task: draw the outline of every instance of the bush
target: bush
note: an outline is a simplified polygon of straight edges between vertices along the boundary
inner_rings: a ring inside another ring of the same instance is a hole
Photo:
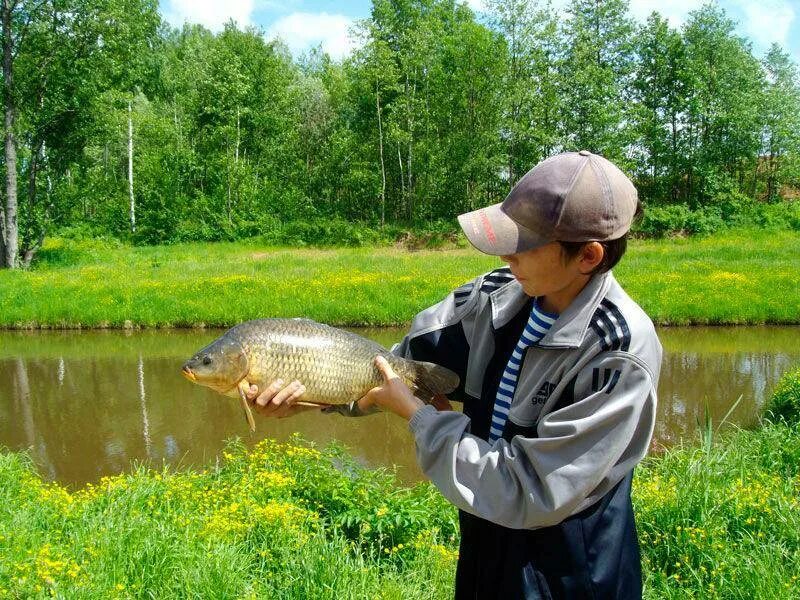
[[[781,420],[791,425],[796,425],[800,424],[800,367],[794,370],[787,372],[780,380],[769,402],[766,413],[767,418],[774,420]]]
[[[688,206],[684,204],[648,207],[644,210],[644,214],[642,219],[638,226],[634,227],[634,231],[642,234],[648,237],[662,237],[671,233],[684,232],[688,231],[687,224],[691,216],[691,212]]]
[[[307,221],[275,222],[270,229],[262,232],[261,237],[264,243],[275,245],[304,246],[359,246],[378,243],[386,241],[386,232],[368,224],[359,222],[352,222],[339,219],[317,219]]]
[[[122,242],[111,237],[83,237],[83,233],[76,228],[72,231],[62,230],[66,237],[54,237],[46,238],[42,247],[36,255],[33,265],[37,268],[58,268],[81,264],[92,264],[105,262],[108,258],[109,252],[122,246]],[[86,231],[91,231],[87,227]]]
[[[727,193],[716,198],[708,204],[691,209],[687,204],[680,204],[646,207],[641,223],[633,228],[633,232],[648,237],[662,237],[673,234],[700,235],[712,234],[731,227],[757,227],[763,229],[786,229],[800,231],[800,202],[784,201],[773,203],[765,203],[747,198],[740,194]]]

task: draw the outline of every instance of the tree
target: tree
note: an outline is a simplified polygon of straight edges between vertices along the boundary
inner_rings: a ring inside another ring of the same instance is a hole
[[[22,0],[13,5],[4,2],[4,25],[9,33],[3,37],[6,47],[14,45],[13,61],[7,65],[4,83],[13,104],[7,102],[6,155],[7,186],[6,226],[6,266],[14,266],[22,258],[24,264],[29,263],[45,236],[53,207],[51,189],[57,179],[69,173],[69,166],[80,154],[92,132],[91,124],[96,100],[105,88],[129,88],[140,73],[138,66],[147,60],[143,49],[154,34],[159,20],[153,0],[41,0],[37,2]],[[19,227],[24,233],[18,245],[8,226],[14,216],[11,204],[16,202],[16,188],[9,181],[17,176],[16,152],[21,141],[24,154],[24,168],[28,181],[28,192],[18,206]],[[37,179],[43,166],[51,183],[42,196],[37,185]]]
[[[795,165],[800,157],[800,86],[797,67],[792,61],[789,55],[776,44],[773,44],[763,61],[767,82],[762,113],[764,120],[759,166],[763,165],[766,188],[764,194],[769,201],[778,198],[781,183],[788,183],[792,174],[791,167]]]
[[[541,8],[537,0],[491,0],[487,5],[493,28],[501,33],[506,43],[505,62],[501,87],[502,92],[503,118],[501,136],[505,143],[507,158],[507,181],[513,183],[526,171],[543,158],[550,155],[560,145],[558,127],[559,85],[557,81],[558,61],[563,50],[558,42],[558,24],[554,13],[549,5]]]
[[[569,7],[570,18],[563,25],[567,48],[561,67],[561,116],[565,149],[587,149],[623,164],[627,163],[626,150],[632,139],[626,112],[630,103],[627,95],[633,70],[632,20],[627,16],[627,0],[576,0]]]
[[[754,174],[760,143],[760,118],[758,113],[764,84],[764,76],[760,65],[752,55],[748,44],[734,33],[734,24],[719,7],[709,4],[692,13],[684,28],[683,36],[685,41],[689,82],[687,89],[686,148],[686,196],[695,204],[709,203],[721,192],[730,189],[746,190],[746,177]]]
[[[660,202],[667,200],[674,202],[679,199],[681,175],[684,168],[684,142],[682,132],[687,109],[687,93],[688,79],[686,59],[681,34],[671,29],[666,20],[654,12],[637,34],[637,63],[632,89],[634,104],[632,112],[637,137],[638,161],[637,170],[640,193],[649,200]]]
[[[12,269],[17,266],[18,240],[17,203],[17,144],[15,136],[17,121],[16,91],[14,85],[14,56],[17,52],[23,36],[25,18],[23,8],[18,0],[2,0],[2,28],[3,68],[4,144],[5,184],[6,202],[0,220],[0,249],[3,253],[0,257],[0,265]]]

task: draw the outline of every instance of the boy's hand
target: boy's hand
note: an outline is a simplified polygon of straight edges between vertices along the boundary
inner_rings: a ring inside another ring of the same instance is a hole
[[[368,411],[374,406],[390,411],[408,420],[424,404],[420,399],[416,398],[408,387],[392,368],[383,356],[376,356],[375,364],[385,380],[381,386],[371,389],[359,402],[359,408],[363,411]]]
[[[284,386],[283,380],[275,380],[264,391],[259,394],[258,387],[252,384],[246,395],[247,399],[261,415],[269,417],[284,418],[308,410],[319,410],[322,406],[318,407],[304,405],[298,406],[293,404],[300,399],[306,388],[297,380]]]

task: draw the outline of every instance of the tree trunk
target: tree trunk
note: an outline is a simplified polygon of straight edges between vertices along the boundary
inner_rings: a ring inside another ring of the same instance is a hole
[[[12,35],[11,28],[13,3],[8,0],[2,0],[3,59],[5,148],[6,186],[6,199],[5,214],[0,216],[3,217],[2,241],[3,254],[0,258],[0,265],[13,269],[17,267],[18,242],[17,203],[17,154],[14,130],[16,123],[16,115],[13,96],[13,74]]]
[[[677,147],[677,115],[674,109],[671,113],[671,149],[672,147],[671,159],[672,171],[670,175],[671,191],[670,191],[672,203],[677,202],[679,194],[678,185]]]
[[[384,160],[383,144],[382,123],[380,100],[380,95],[377,80],[376,82],[376,106],[379,136],[379,149],[381,168],[382,179],[381,198],[381,226],[385,225],[385,202],[386,180],[386,174]]]
[[[404,206],[406,201],[405,185],[403,168],[403,164],[401,152],[401,146],[398,140],[397,149],[397,153],[400,173],[401,193],[401,202],[403,207],[402,210],[405,210]],[[398,217],[398,212],[395,210],[395,217]]]
[[[414,128],[413,111],[413,103],[416,91],[416,71],[415,78],[411,91],[410,101],[408,105],[407,114],[408,140],[407,163],[407,191],[409,199],[409,217],[413,221],[414,201],[414,188],[412,174],[412,156]],[[406,76],[406,89],[408,89],[409,83],[407,73]]]
[[[128,103],[128,182],[130,206],[130,218],[131,230],[134,234],[136,230],[135,211],[135,204],[133,180],[133,137],[132,114],[132,108],[130,100]]]
[[[35,229],[36,225],[36,182],[42,143],[38,143],[32,140],[30,151],[30,160],[28,172],[28,217],[26,226],[23,232],[20,252],[23,256],[22,261],[22,266],[25,267],[29,266],[35,252],[35,243],[33,239],[36,235]]]
[[[240,109],[237,105],[236,133],[236,137],[234,161],[234,175],[236,188],[235,189],[235,203],[240,207],[240,198],[239,194],[240,190],[240,181],[238,167],[241,138],[240,127]]]

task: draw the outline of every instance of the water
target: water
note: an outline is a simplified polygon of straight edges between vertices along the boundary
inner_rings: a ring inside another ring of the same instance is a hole
[[[220,331],[182,331],[0,332],[0,445],[12,450],[29,449],[44,478],[77,485],[129,469],[132,462],[166,463],[181,467],[201,467],[215,460],[228,440],[238,436],[251,445],[267,436],[286,442],[295,432],[319,444],[340,439],[367,466],[396,466],[401,480],[414,481],[423,478],[414,460],[413,440],[403,420],[386,414],[354,419],[308,412],[286,419],[258,418],[256,434],[250,434],[238,402],[186,381],[180,373],[180,366],[192,353],[219,335]],[[659,393],[659,409],[654,444],[655,449],[692,439],[707,410],[717,424],[741,395],[741,400],[727,421],[745,426],[753,425],[781,374],[800,363],[800,329],[789,327],[741,327],[733,328],[669,328],[658,331],[665,349]],[[388,347],[404,334],[401,329],[354,330]]]

